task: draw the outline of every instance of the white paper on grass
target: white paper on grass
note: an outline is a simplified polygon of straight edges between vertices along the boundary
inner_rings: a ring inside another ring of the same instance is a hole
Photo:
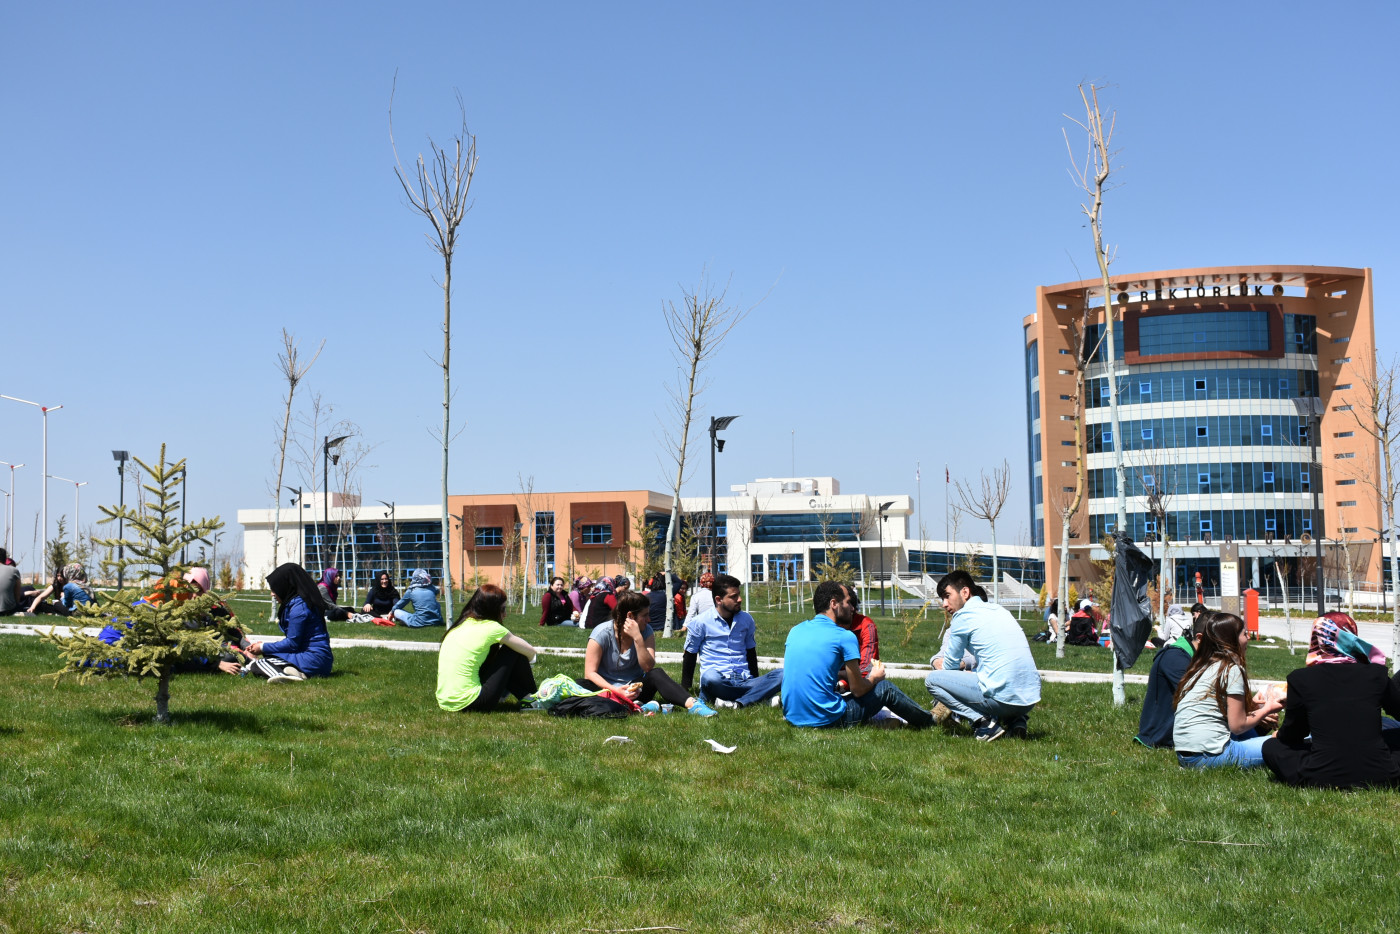
[[[627,736],[613,735],[604,740],[605,745],[610,743],[625,744],[634,742]]]
[[[705,742],[708,743],[715,752],[725,754],[732,754],[737,748],[737,746],[725,746],[712,739],[706,739]]]

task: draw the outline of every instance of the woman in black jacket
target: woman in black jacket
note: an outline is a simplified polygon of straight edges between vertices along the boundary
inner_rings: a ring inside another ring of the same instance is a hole
[[[394,587],[386,570],[381,570],[378,574],[374,583],[369,589],[363,612],[371,614],[376,617],[386,618],[391,617],[393,607],[400,597],[398,590]]]
[[[1289,674],[1282,727],[1261,749],[1264,760],[1276,778],[1289,784],[1341,788],[1400,783],[1400,753],[1393,752],[1382,738],[1381,711],[1400,718],[1400,688],[1388,676],[1383,653],[1358,638],[1356,624],[1349,615],[1334,611],[1315,620],[1305,667]]]

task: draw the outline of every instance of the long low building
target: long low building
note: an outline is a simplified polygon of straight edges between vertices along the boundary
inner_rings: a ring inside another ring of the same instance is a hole
[[[531,587],[543,587],[553,575],[625,573],[643,564],[648,543],[663,541],[670,522],[672,496],[648,490],[582,491],[449,495],[452,529],[446,562],[441,550],[441,508],[437,505],[364,506],[356,499],[307,492],[302,501],[277,510],[239,509],[238,520],[244,529],[245,579],[257,583],[272,568],[274,526],[279,523],[277,560],[298,561],[313,571],[335,565],[356,589],[363,590],[378,570],[388,570],[398,584],[412,568],[425,568],[439,581],[446,569],[454,582],[488,581],[500,584],[522,572]],[[831,477],[764,478],[734,486],[717,501],[712,528],[709,497],[682,497],[683,541],[698,550],[702,567],[732,574],[747,583],[811,581],[827,559],[844,562],[869,581],[896,575],[939,575],[969,557],[991,577],[991,548],[981,543],[956,543],[910,538],[914,501],[906,494],[841,493],[839,481]],[[1023,544],[1002,544],[997,550],[1002,571],[1035,589],[1043,579],[1041,555]]]

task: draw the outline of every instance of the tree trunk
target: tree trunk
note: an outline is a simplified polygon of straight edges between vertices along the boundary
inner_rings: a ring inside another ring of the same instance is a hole
[[[1068,544],[1070,529],[1070,517],[1066,514],[1062,519],[1062,527],[1060,571],[1059,618],[1056,636],[1056,658],[1061,659],[1065,658],[1065,636],[1070,612],[1068,590],[1069,592],[1068,571]]]
[[[158,724],[167,725],[171,722],[169,711],[169,689],[170,675],[169,671],[163,671],[159,677],[157,690],[155,697],[157,711],[153,721]]]
[[[280,538],[280,501],[284,472],[286,448],[292,409],[293,389],[289,390],[280,445],[276,486],[274,493],[274,527],[272,563],[274,570],[278,565],[278,549]],[[275,598],[269,590],[269,622],[275,621],[277,610]],[[300,511],[302,505],[299,499],[296,507]],[[298,552],[301,546],[299,541]]]
[[[1293,633],[1287,583],[1279,566],[1279,561],[1275,559],[1274,568],[1282,589],[1288,645],[1290,654],[1296,654],[1293,638]]]
[[[993,602],[999,604],[999,586],[1000,580],[998,554],[997,553],[997,541],[995,527],[995,521],[991,519],[990,524],[992,544],[992,566],[993,588]]]
[[[441,473],[441,535],[443,570],[445,620],[450,623],[453,617],[453,595],[450,568],[450,524],[448,494],[448,483],[450,432],[450,405],[451,401],[450,380],[451,292],[451,253],[447,252],[444,258],[444,347],[442,361],[444,393],[443,400],[442,452]]]

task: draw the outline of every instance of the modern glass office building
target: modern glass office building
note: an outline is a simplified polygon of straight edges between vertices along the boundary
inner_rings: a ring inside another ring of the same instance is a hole
[[[1095,544],[1115,529],[1115,451],[1125,453],[1128,532],[1140,543],[1172,542],[1179,595],[1201,574],[1207,590],[1219,572],[1219,544],[1240,545],[1242,586],[1269,587],[1274,560],[1287,560],[1296,577],[1303,541],[1322,534],[1328,546],[1329,578],[1348,562],[1356,578],[1380,582],[1380,501],[1365,479],[1378,471],[1376,447],[1366,430],[1363,377],[1375,371],[1374,324],[1370,269],[1296,266],[1251,266],[1176,270],[1115,277],[1110,295],[1116,359],[1108,360],[1104,292],[1098,279],[1038,288],[1036,313],[1024,319],[1031,522],[1035,544],[1047,547],[1046,574],[1058,578],[1061,510],[1073,496],[1081,457],[1085,467],[1086,499],[1071,523],[1070,580],[1091,577],[1090,559],[1106,556]],[[1084,324],[1087,307],[1083,440],[1075,439],[1076,386],[1075,327]],[[1114,437],[1109,412],[1110,379],[1117,382],[1120,436]],[[1321,401],[1320,427],[1299,410]]]

